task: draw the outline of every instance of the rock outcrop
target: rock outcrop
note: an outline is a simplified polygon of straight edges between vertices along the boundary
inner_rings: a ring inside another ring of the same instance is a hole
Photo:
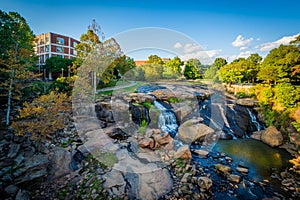
[[[261,139],[263,142],[273,147],[279,146],[283,144],[283,137],[280,131],[279,131],[273,126],[271,126],[266,129],[266,130],[262,132]]]

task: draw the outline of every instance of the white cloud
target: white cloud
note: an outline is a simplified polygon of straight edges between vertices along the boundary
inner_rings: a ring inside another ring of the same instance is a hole
[[[177,49],[181,48],[182,46],[183,45],[179,42],[178,42],[174,44],[174,48]]]
[[[248,47],[246,46],[242,46],[244,47],[240,47],[240,51],[242,51],[248,49]]]
[[[276,48],[282,44],[285,45],[287,45],[299,35],[300,35],[300,33],[292,36],[285,36],[280,39],[273,42],[270,42],[262,44],[256,47],[260,49],[260,51],[264,52],[265,51],[269,51],[275,48]]]
[[[232,42],[232,45],[235,47],[240,47],[249,45],[253,40],[253,38],[251,38],[245,39],[242,35],[238,35],[236,39],[234,39],[236,40]]]
[[[213,58],[220,54],[222,51],[221,49],[215,50],[200,50],[202,49],[195,51],[187,53],[186,53],[182,56],[181,57],[182,60],[187,61],[188,59],[195,58],[200,60],[202,64],[211,64],[213,60]]]
[[[251,51],[247,50],[249,51],[245,51],[241,52],[237,55],[234,55],[236,54],[227,57],[227,60],[229,63],[236,59],[241,58],[247,58],[253,53],[255,52]]]
[[[202,49],[199,45],[195,44],[187,43],[184,47],[184,53],[191,53],[197,51],[202,50]]]

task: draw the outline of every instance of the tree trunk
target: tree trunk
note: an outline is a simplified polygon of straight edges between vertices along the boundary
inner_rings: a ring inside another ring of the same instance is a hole
[[[11,107],[11,101],[13,85],[14,69],[12,69],[10,80],[10,83],[8,92],[8,96],[7,109],[6,120],[6,124],[8,127],[10,120],[9,122]]]

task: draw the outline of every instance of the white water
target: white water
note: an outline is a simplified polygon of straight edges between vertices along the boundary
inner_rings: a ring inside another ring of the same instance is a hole
[[[249,108],[247,108],[247,110],[251,119],[251,121],[256,127],[257,131],[263,130],[262,129],[262,127],[257,120],[257,119],[254,113],[253,114]]]

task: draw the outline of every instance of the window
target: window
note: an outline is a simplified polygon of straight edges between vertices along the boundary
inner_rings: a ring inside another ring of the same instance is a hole
[[[49,45],[48,45],[46,46],[45,47],[45,52],[49,52]]]
[[[46,61],[49,57],[49,54],[45,54],[45,59]]]
[[[62,44],[63,46],[64,42],[64,39],[59,37],[57,37],[57,44]]]
[[[56,47],[56,52],[58,52],[62,53],[63,51],[63,47]]]
[[[46,43],[50,42],[49,41],[49,37],[46,37]]]
[[[77,44],[77,42],[73,42],[73,47],[75,48]]]
[[[44,63],[44,56],[42,55],[39,57],[40,63]]]
[[[73,55],[77,55],[77,51],[75,50],[73,50]]]
[[[40,44],[44,44],[44,39],[41,39],[40,42]]]
[[[40,53],[44,53],[44,46],[43,46],[41,47],[40,48]]]

